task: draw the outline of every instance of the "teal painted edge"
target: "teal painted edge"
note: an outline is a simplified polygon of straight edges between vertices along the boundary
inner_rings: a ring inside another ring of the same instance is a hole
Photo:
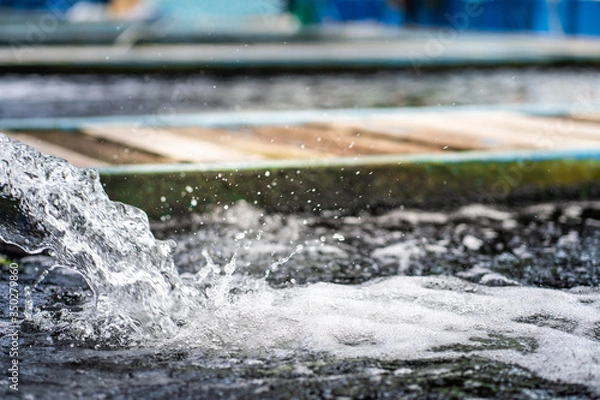
[[[434,112],[439,113],[464,112],[512,111],[530,115],[549,116],[561,116],[568,115],[573,108],[573,104],[556,104],[552,105],[509,105],[471,106],[447,106],[408,108],[371,108],[316,110],[270,111],[224,112],[212,112],[164,116],[159,114],[130,116],[63,117],[51,118],[0,119],[0,130],[53,130],[76,131],[87,125],[101,124],[106,125],[129,125],[158,127],[181,126],[224,127],[296,124],[316,122],[334,122],[338,120],[360,120],[367,117],[417,114]],[[586,104],[586,111],[600,111],[600,104]]]

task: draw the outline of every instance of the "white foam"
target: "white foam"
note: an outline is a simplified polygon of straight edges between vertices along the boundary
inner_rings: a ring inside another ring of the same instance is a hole
[[[594,289],[568,292],[528,287],[486,287],[450,277],[407,277],[399,276],[355,286],[320,283],[309,286],[275,290],[265,287],[246,294],[195,321],[179,338],[202,348],[209,342],[212,351],[236,349],[248,352],[266,352],[303,350],[328,353],[342,357],[375,357],[387,359],[417,359],[461,355],[450,350],[433,351],[437,347],[459,344],[475,346],[482,344],[474,338],[502,339],[516,343],[514,348],[474,350],[468,354],[476,354],[527,368],[545,378],[583,384],[600,392],[600,342],[593,332],[600,320],[600,291]],[[533,321],[546,318],[551,322],[525,323],[526,317]],[[538,343],[527,352],[527,346]]]
[[[462,242],[464,246],[470,250],[477,251],[483,246],[484,242],[484,241],[472,235],[467,235],[463,238]]]
[[[410,266],[410,259],[415,256],[420,256],[423,254],[423,250],[416,244],[412,241],[407,241],[396,243],[389,246],[374,250],[371,255],[375,259],[384,262],[398,262],[398,272],[401,273],[406,272]]]
[[[454,213],[452,214],[451,219],[457,219],[464,218],[472,220],[484,218],[492,220],[502,221],[510,219],[513,215],[511,213],[498,210],[497,209],[480,204],[473,204],[462,207]]]

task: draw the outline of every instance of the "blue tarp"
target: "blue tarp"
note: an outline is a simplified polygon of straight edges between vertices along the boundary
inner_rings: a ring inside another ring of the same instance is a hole
[[[303,23],[308,24],[368,20],[374,20],[388,24],[457,28],[461,30],[472,30],[506,32],[527,32],[581,34],[586,35],[600,35],[600,0],[413,0],[398,1],[390,0],[292,0],[291,9]]]

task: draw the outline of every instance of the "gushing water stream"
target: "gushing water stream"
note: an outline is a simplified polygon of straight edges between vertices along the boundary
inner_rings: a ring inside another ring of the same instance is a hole
[[[111,201],[104,192],[96,171],[76,169],[63,160],[40,153],[0,134],[0,238],[31,253],[48,252],[54,266],[79,272],[94,293],[94,301],[86,302],[82,311],[61,313],[60,318],[34,306],[27,317],[35,329],[50,332],[60,330],[62,339],[91,340],[119,347],[182,347],[218,357],[239,357],[247,359],[288,357],[295,354],[324,354],[341,359],[416,360],[462,359],[466,355],[524,368],[546,380],[581,386],[581,398],[600,393],[600,294],[595,280],[598,275],[597,230],[586,240],[570,233],[561,236],[554,250],[567,251],[583,244],[587,262],[589,284],[572,285],[563,290],[535,287],[500,275],[483,262],[453,276],[408,276],[417,264],[423,275],[443,262],[440,254],[451,252],[452,242],[407,236],[394,229],[393,224],[410,225],[415,232],[422,223],[440,228],[453,222],[485,217],[502,228],[516,223],[512,214],[471,206],[452,215],[397,210],[383,217],[345,217],[336,222],[346,236],[369,237],[367,226],[383,225],[387,235],[373,234],[364,257],[372,266],[359,269],[360,263],[352,264],[345,273],[355,276],[371,271],[352,285],[335,284],[335,263],[352,257],[352,245],[343,243],[344,237],[339,231],[327,232],[309,226],[319,224],[297,216],[267,218],[258,210],[242,203],[214,217],[227,229],[217,263],[211,257],[210,241],[219,240],[218,228],[213,238],[209,228],[180,236],[179,248],[174,242],[155,240],[143,211]],[[412,366],[364,370],[374,379],[412,377]],[[455,246],[467,251],[479,250],[484,243],[457,222],[455,232],[462,240]],[[293,374],[307,380],[319,367],[297,362]],[[179,261],[187,258],[186,272],[180,274],[174,264],[173,253]],[[296,264],[286,269],[285,262],[293,252]],[[304,236],[309,228],[322,235],[311,239]],[[524,254],[528,250],[516,248],[510,254]],[[333,279],[319,279],[319,275],[333,273]],[[434,260],[426,266],[425,255]],[[494,238],[487,227],[484,234]]]
[[[157,241],[150,232],[147,217],[141,210],[110,200],[104,192],[97,173],[93,170],[77,169],[62,159],[38,153],[27,146],[9,139],[3,134],[0,138],[1,159],[0,180],[0,197],[5,204],[2,208],[5,220],[0,226],[0,238],[31,253],[49,250],[55,260],[55,266],[74,269],[81,274],[95,294],[97,309],[103,310],[113,318],[118,318],[125,328],[168,335],[176,326],[170,315],[182,293],[183,287],[170,255],[173,243]]]

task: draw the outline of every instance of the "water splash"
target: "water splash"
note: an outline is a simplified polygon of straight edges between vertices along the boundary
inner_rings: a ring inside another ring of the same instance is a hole
[[[257,357],[298,352],[326,353],[340,357],[373,357],[400,360],[480,356],[529,368],[547,379],[583,384],[600,394],[599,289],[591,284],[564,290],[511,285],[505,281],[490,286],[477,277],[490,275],[485,264],[464,273],[465,279],[450,276],[366,278],[351,286],[322,282],[276,288],[267,285],[264,275],[276,282],[285,275],[281,263],[289,261],[285,254],[307,224],[297,215],[274,223],[272,231],[256,218],[259,213],[243,206],[233,218],[245,232],[281,240],[267,246],[249,246],[258,258],[268,260],[260,278],[243,275],[257,266],[237,262],[235,257],[221,267],[204,251],[205,266],[179,276],[171,257],[173,242],[157,241],[149,230],[147,216],[138,209],[108,200],[95,171],[75,169],[65,161],[39,153],[0,134],[0,238],[32,253],[50,251],[56,265],[80,272],[95,293],[96,301],[83,315],[65,315],[49,330],[65,329],[77,338],[111,339],[138,338],[142,345],[157,343],[163,348],[193,348],[205,354]],[[449,216],[403,212],[369,219],[389,230],[389,238],[374,232],[371,255],[378,269],[388,263],[396,275],[413,269],[423,254],[445,252],[451,245],[440,240],[430,243],[418,241],[407,242],[399,228],[408,223],[417,226],[425,221],[439,228],[453,218],[462,221],[478,217],[481,209],[467,208]],[[305,242],[295,250],[305,271],[318,267],[325,277],[336,265],[324,263],[323,259],[348,258],[352,244],[345,244],[347,251],[320,243]],[[457,244],[474,253],[473,240],[464,240],[470,233],[458,224],[453,234],[462,238]],[[344,218],[347,241],[367,219]],[[557,245],[558,249],[577,245],[576,234],[568,234]],[[590,264],[597,261],[597,235],[590,237]],[[52,322],[42,310],[31,317],[40,326]],[[237,230],[233,238],[237,246],[246,240]],[[206,243],[224,240],[222,236],[207,238]],[[337,243],[342,239],[338,231],[330,238]],[[400,239],[412,247],[394,246]],[[510,215],[496,215],[503,222]],[[234,256],[240,247],[230,246]],[[309,263],[316,253],[322,255]]]
[[[77,169],[63,159],[39,153],[30,147],[0,134],[0,213],[4,223],[0,224],[0,238],[30,253],[49,251],[55,261],[54,267],[64,267],[76,270],[83,276],[94,293],[96,301],[95,310],[112,319],[117,319],[123,330],[163,335],[173,331],[177,324],[171,314],[179,298],[191,295],[190,288],[183,286],[171,258],[173,241],[157,241],[150,231],[147,216],[141,210],[109,199],[103,189],[97,172],[90,169]]]

